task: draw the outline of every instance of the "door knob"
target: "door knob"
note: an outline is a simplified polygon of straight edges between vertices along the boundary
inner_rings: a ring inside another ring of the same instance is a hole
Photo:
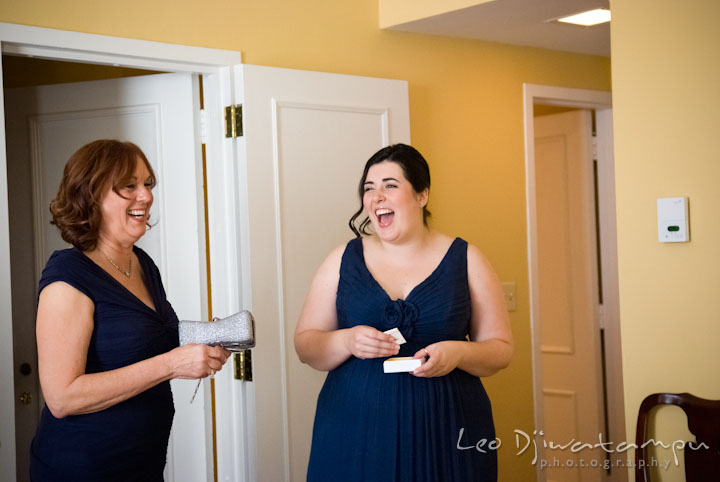
[[[32,401],[32,395],[28,392],[23,392],[20,397],[20,402],[24,405],[29,405]]]

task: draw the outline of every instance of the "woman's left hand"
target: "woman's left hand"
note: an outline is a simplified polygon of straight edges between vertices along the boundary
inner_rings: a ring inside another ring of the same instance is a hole
[[[413,358],[423,358],[427,357],[427,360],[419,367],[412,372],[413,375],[419,377],[436,377],[446,375],[457,367],[460,361],[460,355],[461,351],[454,344],[464,342],[446,341],[436,343],[432,344],[416,352]]]

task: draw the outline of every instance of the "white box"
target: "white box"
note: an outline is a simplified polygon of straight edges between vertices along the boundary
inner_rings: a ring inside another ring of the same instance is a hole
[[[384,361],[383,366],[384,373],[390,373],[411,372],[422,365],[424,359],[417,359],[410,357],[393,357]]]

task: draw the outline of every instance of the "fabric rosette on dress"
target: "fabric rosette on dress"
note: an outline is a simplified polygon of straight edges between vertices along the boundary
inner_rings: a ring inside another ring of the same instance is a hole
[[[388,301],[385,307],[381,322],[383,331],[389,330],[393,328],[398,328],[405,338],[410,339],[413,335],[419,314],[417,307],[412,303],[401,299]]]

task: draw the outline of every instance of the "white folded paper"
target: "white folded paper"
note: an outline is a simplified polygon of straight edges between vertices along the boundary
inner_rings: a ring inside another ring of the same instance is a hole
[[[386,331],[383,333],[391,335],[395,339],[396,343],[400,345],[406,343],[405,339],[401,333],[398,328],[393,328],[391,329]]]
[[[384,361],[383,366],[384,373],[390,373],[411,372],[422,365],[424,359],[417,359],[410,357],[395,357],[393,358],[389,358]]]

